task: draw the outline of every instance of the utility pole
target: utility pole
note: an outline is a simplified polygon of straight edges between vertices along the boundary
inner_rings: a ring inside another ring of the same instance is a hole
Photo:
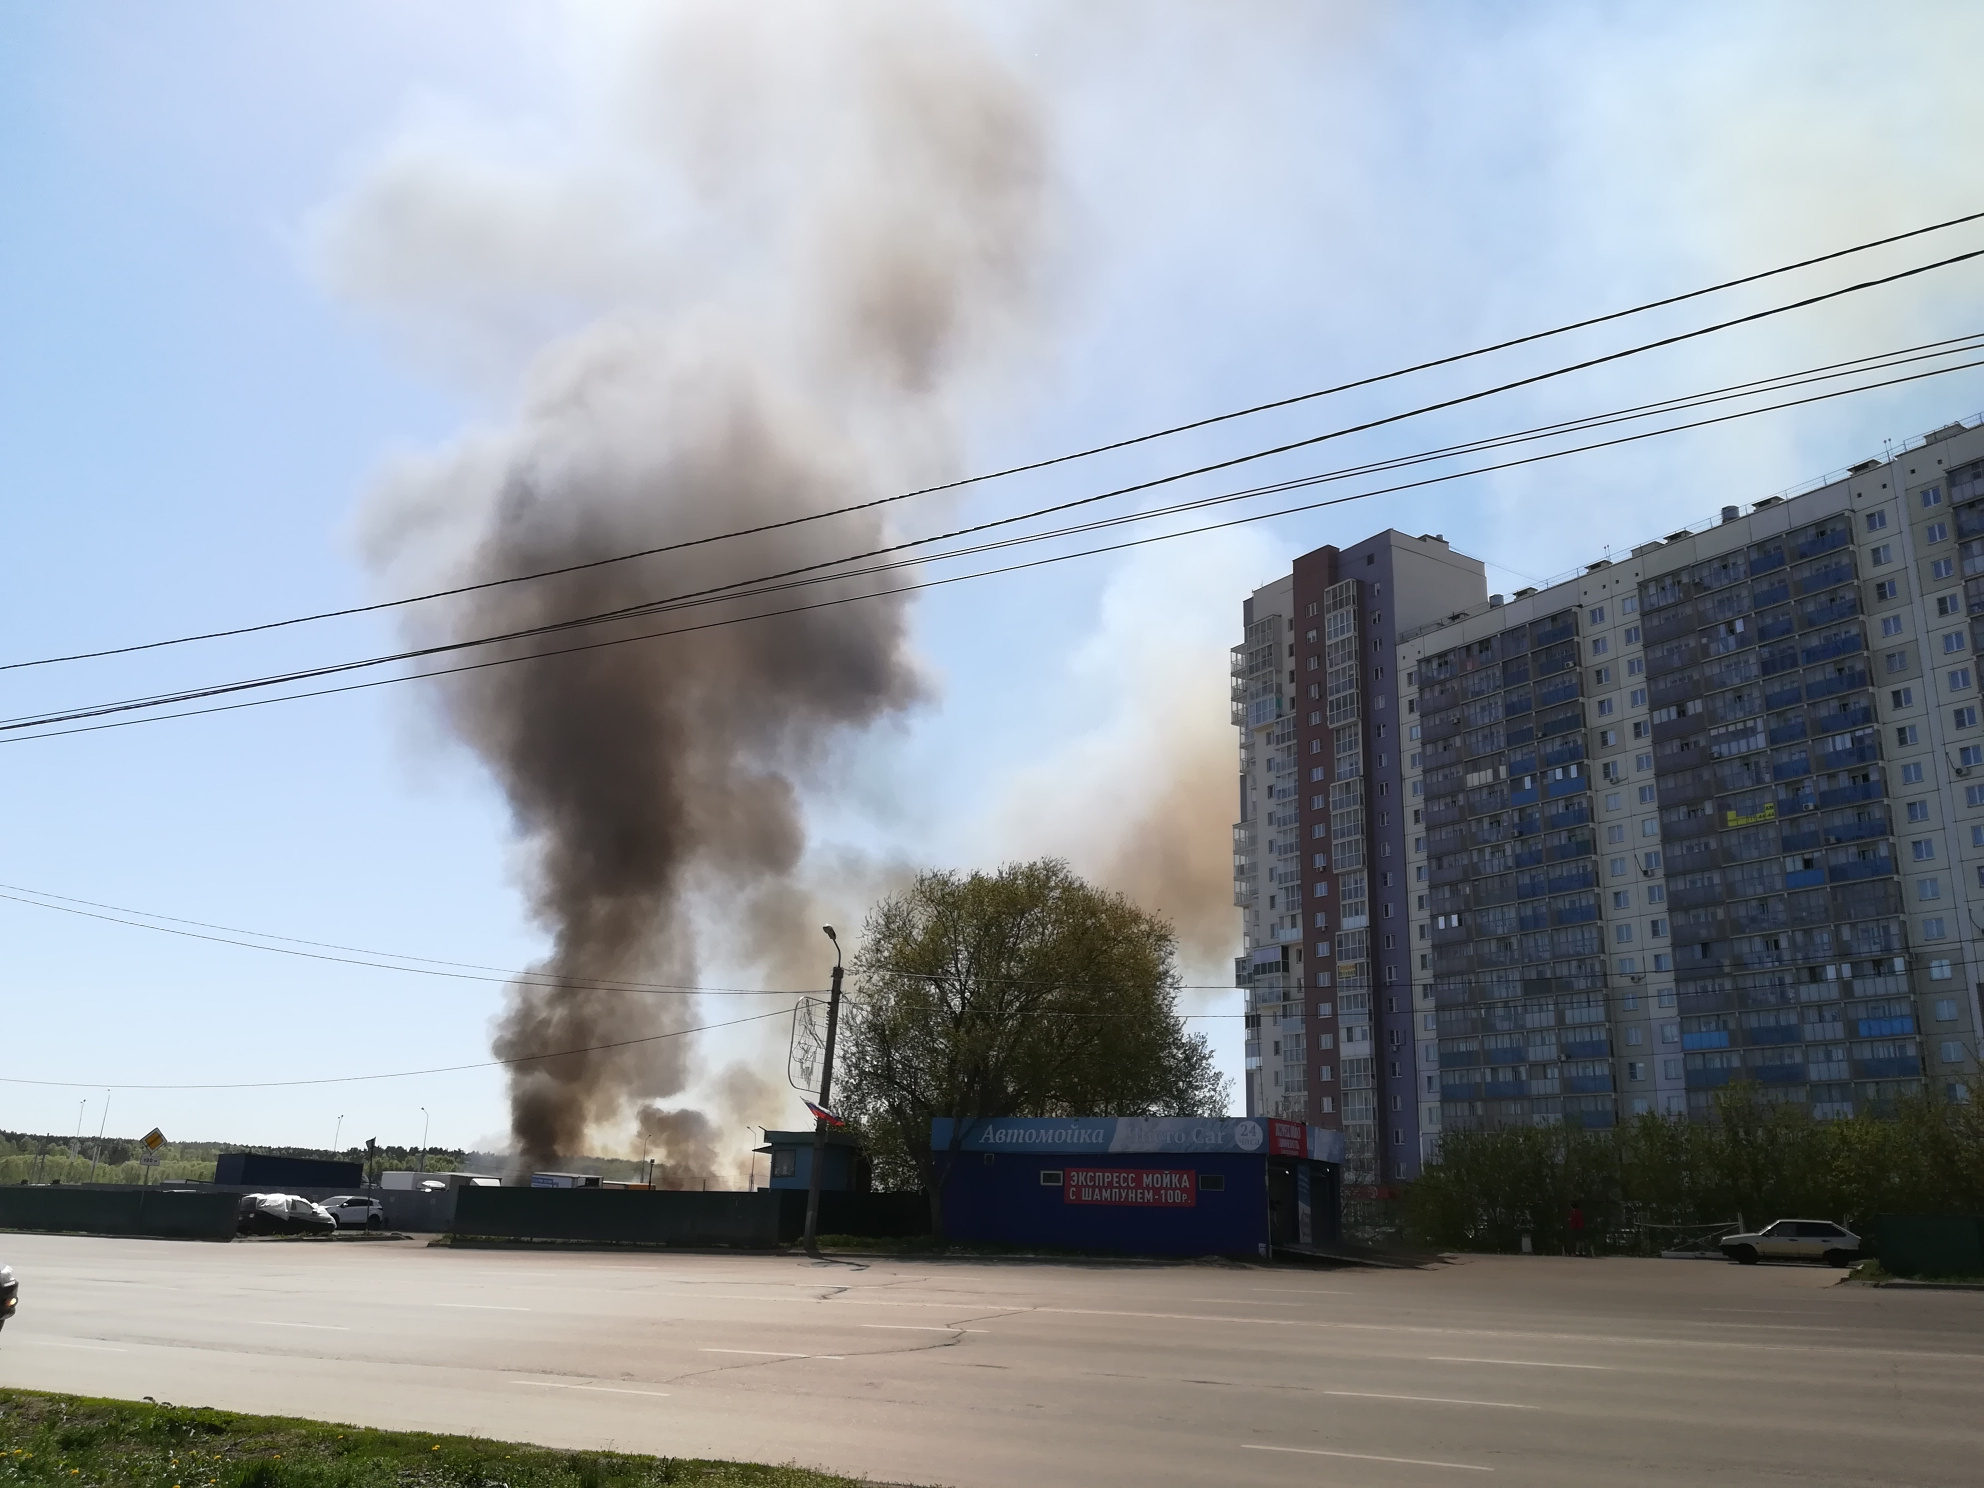
[[[88,1181],[93,1181],[101,1151],[104,1131],[107,1126],[107,1115],[110,1102],[110,1091],[106,1090],[106,1103],[103,1109],[99,1135],[93,1151]]]
[[[426,1107],[420,1106],[423,1113],[423,1136],[421,1150],[418,1161],[418,1171],[424,1174],[427,1155],[427,1147],[429,1127],[431,1116]]]
[[[832,926],[824,926],[823,931],[835,945],[836,961],[832,970],[826,1035],[823,1052],[819,1104],[823,1110],[830,1110],[831,1085],[838,1013],[841,996],[843,970],[837,935]],[[816,1116],[803,1244],[807,1255],[821,1260],[816,1239],[822,1175],[826,1150],[827,1122],[824,1117]]]

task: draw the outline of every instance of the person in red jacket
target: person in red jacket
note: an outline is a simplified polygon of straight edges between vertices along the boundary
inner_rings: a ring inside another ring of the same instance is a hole
[[[1570,1210],[1568,1221],[1570,1233],[1572,1254],[1587,1256],[1591,1254],[1586,1237],[1586,1221],[1581,1202],[1574,1202]]]

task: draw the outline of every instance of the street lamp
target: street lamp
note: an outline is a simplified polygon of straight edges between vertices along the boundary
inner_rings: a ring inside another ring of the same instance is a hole
[[[826,1035],[823,1052],[819,1107],[823,1111],[830,1110],[831,1085],[838,1013],[841,996],[843,970],[837,934],[832,925],[822,927],[825,934],[835,944],[836,960],[832,972]],[[817,1227],[822,1173],[826,1148],[827,1120],[823,1115],[816,1115],[804,1235],[804,1248],[809,1256],[821,1260],[817,1244]]]
[[[341,1127],[342,1121],[345,1117],[345,1113],[340,1113],[337,1118],[337,1124],[335,1129],[333,1146],[331,1150],[334,1156],[340,1150],[338,1145],[341,1138]]]
[[[423,1113],[423,1135],[420,1154],[418,1161],[418,1171],[424,1174],[427,1151],[428,1134],[431,1118],[426,1107],[420,1106]]]

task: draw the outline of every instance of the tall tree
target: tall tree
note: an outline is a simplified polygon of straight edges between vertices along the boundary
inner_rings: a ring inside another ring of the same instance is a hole
[[[997,874],[930,872],[872,909],[850,968],[853,994],[845,1019],[839,1100],[860,1127],[884,1181],[920,1184],[930,1195],[933,1226],[941,1233],[943,1187],[955,1152],[931,1150],[931,1120],[951,1116],[961,1124],[991,1117],[1085,1115],[1209,1115],[1223,1113],[1227,1093],[1204,1036],[1187,1034],[1176,1010],[1176,940],[1170,924],[1119,895],[1088,885],[1057,859],[1003,867]]]

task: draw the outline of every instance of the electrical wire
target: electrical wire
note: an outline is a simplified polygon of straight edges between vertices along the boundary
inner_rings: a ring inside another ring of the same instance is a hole
[[[0,1083],[65,1088],[168,1091],[187,1090],[238,1090],[304,1087],[417,1077],[503,1067],[515,1067],[560,1058],[630,1047],[787,1016],[790,1009],[778,1010],[685,1029],[539,1054],[420,1069],[367,1074],[267,1081],[129,1084],[46,1080],[0,1076]]]
[[[1983,364],[1971,362],[1829,392],[1343,496],[1023,562],[712,621],[278,696],[62,729],[47,726],[258,689],[428,654],[411,652],[372,661],[350,663],[0,722],[1,744],[65,736],[363,690],[719,628],[872,599],[892,597],[1188,537],[1561,458],[1970,369]],[[1243,497],[1278,492],[1341,478],[1328,472],[1148,512],[1126,514],[1052,532],[1018,537],[964,551],[976,553],[1144,520]],[[907,567],[962,554],[946,553],[806,581],[829,582]],[[723,599],[747,599],[755,594],[732,594]]]
[[[1374,385],[1663,308],[1984,219],[1984,213],[1974,213],[1649,302],[1366,377],[1038,460],[788,519],[533,572],[442,589],[392,600],[148,642],[0,664],[1,671],[94,659],[254,633],[361,614],[552,577],[769,532],[1052,467],[1168,437]],[[1661,346],[1911,276],[1978,256],[1972,252],[1655,343]],[[1259,451],[1109,493],[1120,495],[1246,463],[1316,442],[1312,439]],[[1429,410],[1416,411],[1316,438],[1336,438]],[[1481,397],[1565,373],[1558,371],[1473,395]],[[1577,370],[1651,347],[1600,358],[1566,370]]]

